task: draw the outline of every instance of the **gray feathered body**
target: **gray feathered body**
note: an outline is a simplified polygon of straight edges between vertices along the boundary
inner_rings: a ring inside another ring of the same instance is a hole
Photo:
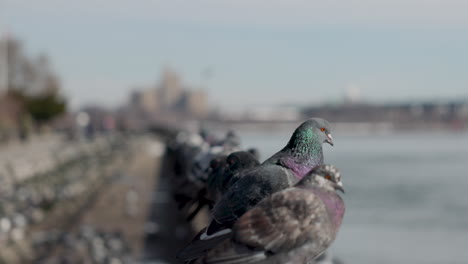
[[[259,162],[252,154],[244,151],[239,151],[233,153],[228,156],[223,156],[216,159],[212,164],[212,168],[213,170],[208,179],[207,184],[207,192],[210,199],[214,202],[219,201],[222,197],[232,185],[236,183],[238,179],[247,174],[248,170],[261,164]]]
[[[274,264],[295,263],[306,263],[317,257],[327,249],[334,240],[339,229],[344,212],[344,205],[342,200],[336,193],[319,190],[315,188],[291,188],[278,192],[260,202],[256,207],[246,213],[234,224],[232,239],[224,242],[206,255],[199,263],[222,263],[226,264],[249,263],[267,263]]]
[[[215,221],[223,225],[228,227],[235,223],[244,213],[254,207],[259,202],[266,197],[276,192],[292,186],[298,182],[297,177],[289,170],[277,165],[263,165],[246,172],[246,175],[240,177],[234,185],[229,189],[218,203],[213,207],[212,215]]]
[[[208,227],[200,232],[192,241],[178,253],[177,258],[183,260],[189,260],[201,257],[209,250],[219,245],[223,240],[227,240],[231,236],[223,236],[212,239],[200,239],[202,234],[206,232],[206,234],[211,235],[229,228],[246,212],[251,209],[264,198],[269,196],[274,193],[285,189],[292,186],[298,182],[297,177],[289,170],[283,167],[276,165],[263,165],[244,171],[242,175],[238,175],[235,182],[215,205],[211,212],[213,219]]]

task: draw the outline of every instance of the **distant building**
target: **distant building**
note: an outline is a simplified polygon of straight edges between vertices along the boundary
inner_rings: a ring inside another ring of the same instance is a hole
[[[179,102],[183,93],[179,76],[174,72],[169,69],[165,69],[159,86],[158,93],[158,97],[160,105],[162,110],[169,111],[173,110],[174,106]]]
[[[287,106],[261,106],[259,107],[254,107],[246,111],[242,119],[246,120],[255,121],[267,121],[271,120],[280,121],[295,121],[300,119],[301,115],[299,109],[295,107]]]
[[[179,101],[178,104],[178,110],[186,113],[190,113],[198,117],[204,117],[207,113],[208,112],[207,105],[207,97],[205,92],[200,90],[196,90],[198,91],[185,91],[183,95],[181,96]]]
[[[458,100],[452,101],[436,101],[384,104],[355,104],[325,105],[313,106],[303,109],[303,116],[319,116],[333,122],[386,122],[400,125],[411,126],[418,124],[449,126],[457,128],[468,122],[468,101]]]
[[[175,114],[201,118],[206,116],[208,112],[207,94],[201,90],[196,90],[186,89],[183,84],[179,75],[170,69],[165,69],[162,74],[161,80],[157,86],[139,90],[133,92],[130,99],[130,104],[133,109],[136,109],[150,115],[154,114],[165,115]]]
[[[354,104],[358,103],[361,99],[361,90],[358,86],[354,85],[349,85],[349,86],[346,90],[344,101],[348,104]]]
[[[160,107],[157,90],[155,89],[146,89],[148,90],[144,90],[134,91],[131,96],[131,105],[140,111],[142,111],[148,113],[154,113],[158,111]]]
[[[456,111],[457,111],[457,115],[466,120],[468,120],[468,102],[466,102],[460,106]]]

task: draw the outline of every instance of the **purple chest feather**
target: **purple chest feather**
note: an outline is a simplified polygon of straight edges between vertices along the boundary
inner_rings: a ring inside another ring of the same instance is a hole
[[[292,159],[283,159],[281,162],[283,165],[291,170],[297,178],[299,180],[300,180],[309,172],[316,166],[312,167],[309,165],[297,163]]]
[[[314,187],[313,191],[323,202],[324,203],[328,213],[329,214],[336,229],[338,229],[341,225],[342,221],[345,211],[345,206],[343,201],[339,195],[333,192],[328,192],[323,190],[315,189]]]

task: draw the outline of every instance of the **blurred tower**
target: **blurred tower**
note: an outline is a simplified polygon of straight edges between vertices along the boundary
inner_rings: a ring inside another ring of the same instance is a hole
[[[159,108],[157,92],[157,90],[153,89],[145,89],[147,90],[135,91],[133,92],[131,98],[131,105],[135,108],[141,111],[154,114],[154,113],[158,112]]]
[[[159,103],[162,110],[168,111],[172,110],[172,108],[182,95],[182,89],[179,76],[174,72],[168,68],[166,68],[163,73],[162,79],[160,83],[158,94],[159,98]]]
[[[204,118],[208,113],[208,106],[207,93],[203,89],[193,90],[189,89],[183,85],[181,79],[178,74],[167,68],[163,72],[157,88],[153,87],[149,87],[145,89],[136,90],[131,94],[130,101],[130,105],[133,109],[141,111],[148,114],[155,114],[158,116],[174,116],[179,115]]]
[[[345,102],[350,104],[354,104],[359,102],[361,98],[361,88],[357,86],[352,84],[347,87],[345,95]]]
[[[186,90],[182,96],[178,105],[181,110],[192,116],[199,117],[205,117],[208,111],[207,102],[207,94],[202,90],[196,90],[194,91]]]

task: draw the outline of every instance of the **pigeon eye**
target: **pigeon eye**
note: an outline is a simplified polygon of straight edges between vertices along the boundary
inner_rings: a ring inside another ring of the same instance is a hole
[[[332,177],[330,175],[326,175],[325,178],[325,179],[330,180],[331,180]]]
[[[323,127],[319,129],[323,132],[325,132],[326,129]]]

